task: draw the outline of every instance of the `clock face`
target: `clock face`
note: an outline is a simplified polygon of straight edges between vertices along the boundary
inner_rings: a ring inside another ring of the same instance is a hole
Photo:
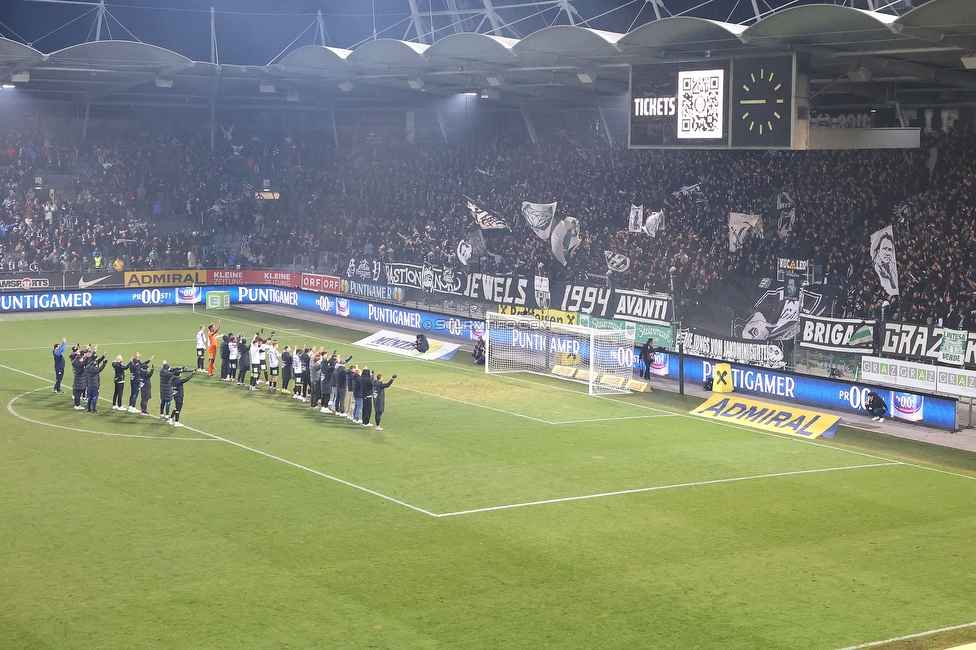
[[[792,138],[793,114],[793,62],[791,56],[759,59],[741,59],[734,62],[732,93],[732,147],[790,147]]]

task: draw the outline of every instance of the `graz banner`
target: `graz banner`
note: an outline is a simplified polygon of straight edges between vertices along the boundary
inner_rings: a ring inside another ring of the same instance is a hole
[[[340,290],[340,278],[336,276],[331,276],[306,273],[301,273],[301,288],[312,291],[328,293],[338,293]]]
[[[404,288],[385,285],[358,282],[354,280],[343,278],[339,283],[339,292],[344,295],[386,302],[404,303],[406,298],[405,292]]]
[[[804,314],[800,314],[800,334],[799,345],[803,347],[836,352],[861,353],[870,353],[872,349],[876,321],[870,320],[829,318]]]
[[[942,363],[942,341],[944,334],[943,328],[926,325],[900,322],[885,322],[882,340],[881,350],[883,354],[912,359],[920,359],[932,361]],[[976,366],[976,332],[967,332],[964,356],[962,362],[967,366]],[[959,365],[958,361],[952,365]]]
[[[785,356],[780,343],[775,341],[758,342],[720,337],[710,333],[699,332],[692,329],[679,331],[678,340],[684,342],[684,349],[685,353],[709,359],[730,361],[772,368],[780,368],[785,367]]]
[[[124,272],[124,287],[129,288],[166,287],[200,285],[208,285],[208,270],[163,270],[156,271]]]
[[[210,285],[233,285],[238,286],[261,285],[268,285],[294,288],[301,286],[301,274],[283,271],[263,270],[241,270],[232,269],[228,270],[213,270],[207,271]]]
[[[913,388],[932,393],[937,392],[937,369],[930,365],[898,360],[866,356],[861,358],[861,380],[868,382],[875,382],[886,385]]]
[[[117,288],[122,286],[123,278],[122,274],[100,271],[88,272],[70,272],[0,273],[0,292],[22,292],[48,289],[53,290],[86,290],[92,288]]]

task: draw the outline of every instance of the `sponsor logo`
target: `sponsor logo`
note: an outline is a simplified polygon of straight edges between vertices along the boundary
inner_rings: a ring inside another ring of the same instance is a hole
[[[357,341],[354,345],[367,348],[420,359],[449,359],[460,348],[459,344],[445,342],[432,339],[428,340],[430,347],[426,353],[419,353],[414,346],[415,338],[411,335],[385,330],[380,331],[364,339]]]
[[[841,417],[789,406],[782,406],[755,400],[720,394],[714,394],[700,406],[690,412],[690,414],[709,419],[742,425],[758,429],[798,436],[810,439],[821,436],[833,437]]]
[[[266,288],[254,288],[241,286],[237,288],[238,294],[237,302],[262,303],[273,303],[294,306],[298,307],[298,292],[280,289]]]
[[[335,293],[341,290],[340,278],[336,276],[328,276],[304,273],[301,276],[301,287],[308,290]],[[347,281],[342,280],[343,283]]]
[[[332,311],[332,306],[333,300],[325,296],[319,296],[315,302],[320,311],[327,312]]]
[[[208,271],[170,271],[148,272],[124,272],[124,287],[159,287],[186,286],[194,284],[206,284],[208,279]]]
[[[201,302],[202,294],[202,287],[179,287],[176,292],[176,304],[196,304]]]
[[[102,282],[108,279],[110,276],[106,275],[87,282],[83,276],[79,279],[78,288],[83,290]]]
[[[350,316],[350,304],[348,299],[344,298],[336,298],[336,310],[339,316],[346,317]]]
[[[897,392],[892,392],[892,399],[894,410],[893,414],[896,418],[915,422],[923,420],[924,415],[924,397],[916,394]]]
[[[0,290],[19,289],[27,291],[34,289],[45,288],[50,286],[50,281],[46,278],[39,278],[23,277],[25,278],[4,279],[0,280]]]

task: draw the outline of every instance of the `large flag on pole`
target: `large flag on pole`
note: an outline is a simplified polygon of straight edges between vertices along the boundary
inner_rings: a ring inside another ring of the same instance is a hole
[[[551,237],[551,245],[553,254],[562,265],[566,266],[569,254],[581,243],[579,232],[579,223],[577,219],[572,217],[566,217],[554,226]]]
[[[644,220],[644,205],[637,206],[632,204],[629,214],[629,218],[628,231],[636,233],[642,231]]]
[[[729,250],[733,252],[738,251],[744,244],[752,233],[761,237],[763,233],[763,227],[761,218],[757,215],[733,212],[729,212]]]
[[[556,202],[545,204],[532,203],[527,201],[522,203],[521,213],[527,223],[537,236],[544,240],[549,240],[551,235],[554,224],[554,216],[557,204]]]
[[[505,229],[511,229],[506,221],[502,218],[492,214],[476,205],[471,199],[467,199],[467,207],[471,214],[482,230]]]
[[[890,225],[872,234],[870,251],[872,264],[886,293],[890,296],[899,295],[899,286],[896,257],[896,252],[893,237],[893,229]]]
[[[655,212],[650,212],[647,217],[642,230],[651,237],[655,237],[663,222],[663,211],[657,211]]]

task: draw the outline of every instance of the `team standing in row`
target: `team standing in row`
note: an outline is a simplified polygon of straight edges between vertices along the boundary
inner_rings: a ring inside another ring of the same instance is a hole
[[[205,372],[213,378],[216,358],[219,349],[221,381],[233,381],[242,388],[249,371],[249,390],[257,391],[260,384],[265,383],[272,394],[279,391],[278,380],[282,380],[280,394],[288,394],[289,384],[293,382],[292,397],[321,411],[350,419],[356,424],[371,426],[370,419],[375,417],[375,430],[382,431],[381,421],[385,406],[385,390],[391,386],[396,375],[384,383],[382,374],[373,375],[367,366],[347,365],[352,359],[352,355],[342,360],[335,349],[330,356],[323,347],[304,348],[286,346],[280,353],[273,332],[265,340],[262,329],[248,341],[243,333],[218,336],[221,325],[219,321],[208,326],[201,325],[196,336],[197,369],[192,371],[182,366],[171,366],[164,360],[158,375],[161,419],[177,427],[185,426],[179,422],[184,400],[184,384],[192,379],[196,372]],[[152,398],[153,356],[144,362],[139,351],[127,362],[119,354],[111,364],[114,371],[112,409],[149,416],[148,407]],[[105,355],[98,356],[98,345],[79,346],[72,347],[69,359],[73,373],[72,388],[75,409],[96,413],[102,372],[108,365]],[[62,395],[61,384],[66,368],[67,338],[63,337],[61,343],[53,346],[55,378],[54,393]],[[127,371],[129,375],[130,393],[128,407],[123,404]]]

